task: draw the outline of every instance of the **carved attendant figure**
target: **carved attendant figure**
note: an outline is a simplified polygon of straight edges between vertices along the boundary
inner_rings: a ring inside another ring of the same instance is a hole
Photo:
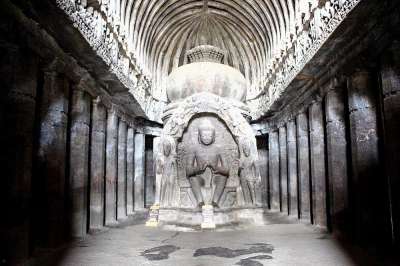
[[[256,205],[256,183],[260,182],[260,178],[259,170],[254,159],[251,155],[251,145],[249,140],[243,140],[241,143],[241,154],[239,171],[239,175],[246,203]]]
[[[162,206],[170,207],[174,205],[176,199],[177,187],[177,182],[176,178],[177,174],[177,170],[176,157],[174,151],[174,140],[167,137],[163,137],[160,142],[160,148],[162,152],[158,157],[156,163],[156,183],[158,194],[156,199],[156,203],[161,203]]]

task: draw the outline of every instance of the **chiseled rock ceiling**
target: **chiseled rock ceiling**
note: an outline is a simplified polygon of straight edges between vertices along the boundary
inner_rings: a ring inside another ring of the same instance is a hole
[[[129,89],[152,119],[158,120],[166,100],[166,83],[168,74],[174,69],[186,63],[185,52],[193,47],[205,44],[217,46],[227,51],[224,63],[242,71],[248,82],[247,100],[257,118],[267,111],[270,105],[277,99],[288,84],[318,49],[329,35],[360,0],[74,0],[56,0],[60,7],[68,13],[95,49],[100,49],[99,54],[110,63]],[[101,48],[103,42],[111,44],[104,49]]]
[[[186,63],[185,52],[193,47],[204,44],[213,45],[228,51],[224,63],[239,69],[249,81],[250,86],[248,94],[251,98],[260,87],[260,83],[265,74],[269,60],[273,54],[273,48],[278,46],[279,41],[283,39],[290,30],[291,24],[294,20],[294,0],[271,0],[267,1],[253,0],[167,0],[161,1],[137,0],[135,1],[121,1],[121,24],[125,25],[128,36],[128,42],[132,41],[133,48],[139,61],[146,69],[154,80],[153,94],[165,99],[166,76],[175,68]]]

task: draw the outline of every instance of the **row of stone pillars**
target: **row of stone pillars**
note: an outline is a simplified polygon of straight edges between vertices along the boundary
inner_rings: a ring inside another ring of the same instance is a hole
[[[399,200],[400,160],[400,62],[398,53],[395,48],[396,44],[382,57],[381,69],[357,68],[346,78],[334,79],[322,97],[314,101],[307,108],[269,132],[269,159],[268,163],[269,205],[271,209],[292,215],[323,228],[330,228],[334,231],[352,230],[359,241],[384,240],[392,239],[398,243],[400,235]],[[379,234],[375,228],[380,228]]]
[[[133,122],[129,122],[114,106],[107,108],[102,104],[99,98],[92,99],[88,93],[77,84],[72,90],[69,117],[69,123],[65,123],[69,111],[65,109],[47,110],[45,116],[49,119],[48,123],[52,128],[58,121],[58,117],[63,116],[62,131],[49,132],[48,127],[42,127],[39,136],[43,143],[39,144],[39,149],[46,148],[46,152],[41,152],[45,157],[42,163],[47,165],[38,175],[45,173],[49,177],[47,185],[54,190],[45,192],[50,198],[64,189],[63,185],[59,184],[64,178],[54,177],[54,169],[58,169],[62,176],[63,167],[58,164],[68,162],[68,176],[64,179],[68,182],[66,191],[69,201],[67,205],[70,233],[71,237],[82,237],[90,230],[100,229],[104,225],[110,226],[118,224],[118,221],[125,219],[136,211],[144,211],[144,157],[145,137],[144,133],[135,127]],[[66,148],[54,158],[60,158],[50,168],[47,164],[49,154],[58,145]],[[60,89],[54,81],[46,78],[44,94],[60,93]],[[59,225],[62,221],[58,218],[54,221],[49,221],[51,230],[46,230],[50,236],[60,231]],[[61,217],[62,203],[49,216]],[[53,104],[54,98],[49,98],[49,103]],[[47,143],[50,138],[53,143]],[[67,101],[66,97],[60,101]],[[68,150],[69,158],[66,158]],[[69,137],[68,142],[65,136]]]
[[[89,230],[96,230],[105,225],[113,225],[139,211],[144,211],[145,136],[142,126],[135,125],[134,118],[124,114],[119,107],[109,102],[103,102],[100,97],[96,97],[85,82],[71,80],[58,71],[56,64],[52,64],[51,68],[43,69],[35,57],[17,49],[10,51],[6,58],[10,62],[1,62],[9,67],[2,69],[4,78],[2,83],[6,95],[1,101],[0,121],[2,126],[0,138],[2,147],[1,163],[4,176],[1,187],[1,203],[6,214],[0,228],[3,241],[1,253],[11,256],[3,259],[21,261],[29,257],[36,247],[51,248],[59,246],[72,237],[84,237]]]

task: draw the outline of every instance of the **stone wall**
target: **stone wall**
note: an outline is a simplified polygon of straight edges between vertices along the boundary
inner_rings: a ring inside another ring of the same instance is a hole
[[[143,122],[142,113],[136,113],[126,107],[110,92],[114,88],[106,88],[86,69],[80,66],[70,54],[62,49],[49,32],[45,31],[39,24],[25,16],[21,9],[9,3],[3,2],[0,6],[0,50],[2,55],[0,65],[1,82],[0,121],[2,128],[0,133],[2,176],[0,183],[1,193],[0,205],[4,212],[0,224],[0,235],[2,242],[0,248],[0,264],[11,265],[19,265],[34,255],[38,250],[59,248],[72,238],[82,238],[89,232],[101,230],[106,225],[116,225],[136,218],[144,208],[144,195],[133,191],[143,191],[145,183],[134,180],[143,180],[145,173],[143,166],[136,163],[144,158],[144,150],[134,148],[135,144],[140,146],[139,140],[144,141],[144,134],[157,134],[160,130],[159,125]]]
[[[347,235],[363,246],[373,246],[383,248],[396,247],[400,244],[399,201],[398,197],[400,172],[398,165],[399,149],[398,142],[399,128],[398,118],[400,118],[398,93],[399,81],[399,59],[398,41],[399,6],[381,6],[381,12],[386,9],[387,17],[374,18],[374,27],[367,27],[363,33],[360,29],[358,41],[339,51],[348,57],[331,57],[328,66],[319,65],[317,72],[322,74],[315,76],[296,89],[303,95],[286,102],[269,118],[254,124],[254,129],[259,132],[258,138],[269,139],[269,183],[268,196],[270,209],[294,216],[299,219],[330,231],[337,235]],[[355,36],[342,32],[336,38],[347,39]],[[330,50],[324,55],[329,59],[329,54],[336,50]],[[359,26],[355,21],[353,27]]]

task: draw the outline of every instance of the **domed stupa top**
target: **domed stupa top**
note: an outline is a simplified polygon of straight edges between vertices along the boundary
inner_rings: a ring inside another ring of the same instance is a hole
[[[229,98],[239,101],[244,102],[246,98],[247,82],[242,73],[238,70],[222,63],[226,54],[223,50],[211,45],[200,45],[186,52],[186,54],[189,64],[184,65],[172,71],[168,78],[167,95],[169,102],[177,102],[196,93],[207,92],[215,94],[222,97]]]

